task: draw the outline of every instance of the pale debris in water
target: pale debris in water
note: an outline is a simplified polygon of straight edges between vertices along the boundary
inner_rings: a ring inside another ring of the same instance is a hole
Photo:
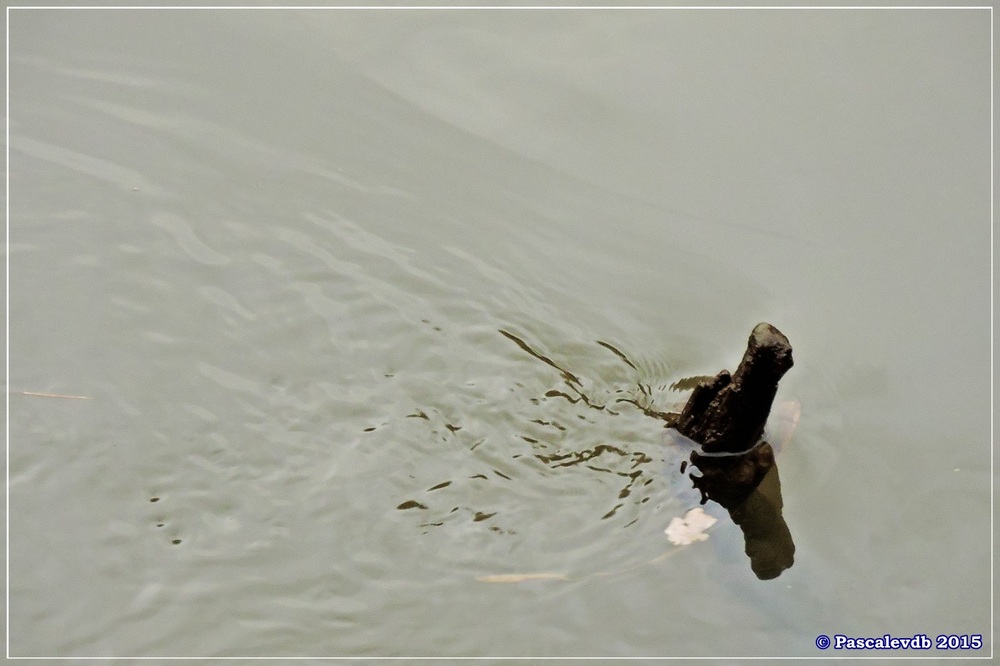
[[[480,582],[497,583],[518,583],[533,580],[556,580],[569,581],[567,574],[557,573],[525,573],[523,574],[505,574],[478,576],[475,579]]]
[[[674,517],[664,532],[674,545],[688,545],[697,541],[708,540],[708,535],[704,532],[718,521],[717,519],[705,513],[699,506],[687,512],[684,517]]]

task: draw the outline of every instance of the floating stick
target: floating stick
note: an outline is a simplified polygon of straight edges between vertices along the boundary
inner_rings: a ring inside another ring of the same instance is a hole
[[[93,398],[90,396],[74,395],[26,391],[21,391],[19,392],[15,392],[22,395],[40,397],[55,398],[67,399],[88,400]]]

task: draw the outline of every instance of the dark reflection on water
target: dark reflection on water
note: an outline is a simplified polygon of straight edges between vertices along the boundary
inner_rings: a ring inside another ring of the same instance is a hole
[[[772,446],[767,442],[763,442],[749,452],[732,456],[704,456],[693,450],[690,461],[702,474],[689,473],[693,483],[702,493],[703,501],[712,500],[726,508],[734,522],[743,531],[746,553],[750,557],[752,571],[760,580],[774,579],[793,565],[795,548],[790,531],[782,516],[783,503],[779,476]]]
[[[790,531],[782,515],[783,506],[777,465],[774,465],[752,494],[739,506],[729,511],[732,519],[741,529],[744,535],[747,555],[750,557],[752,570],[759,579],[773,579],[793,565],[795,548]]]

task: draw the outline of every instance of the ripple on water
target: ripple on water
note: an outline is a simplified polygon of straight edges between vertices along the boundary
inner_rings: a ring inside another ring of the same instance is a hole
[[[680,487],[684,479],[664,476],[665,458],[677,455],[664,446],[663,423],[621,396],[646,397],[633,367],[595,343],[568,344],[546,352],[508,332],[497,330],[492,344],[481,346],[476,359],[464,358],[465,381],[439,384],[400,423],[391,421],[385,427],[406,429],[408,445],[399,451],[399,458],[408,461],[414,470],[393,489],[397,509],[422,538],[439,541],[450,558],[465,552],[460,571],[479,566],[484,572],[548,570],[578,575],[634,564],[657,555],[666,521],[695,496]],[[617,536],[623,529],[633,536]]]

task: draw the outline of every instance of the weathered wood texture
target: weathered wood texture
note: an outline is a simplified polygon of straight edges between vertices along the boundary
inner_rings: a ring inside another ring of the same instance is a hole
[[[734,375],[724,369],[710,381],[704,382],[695,388],[674,426],[683,435],[701,444],[705,453],[737,453],[748,450],[760,441],[781,377],[793,366],[792,349],[787,339],[777,328],[767,323],[760,323],[752,330],[746,351]]]

